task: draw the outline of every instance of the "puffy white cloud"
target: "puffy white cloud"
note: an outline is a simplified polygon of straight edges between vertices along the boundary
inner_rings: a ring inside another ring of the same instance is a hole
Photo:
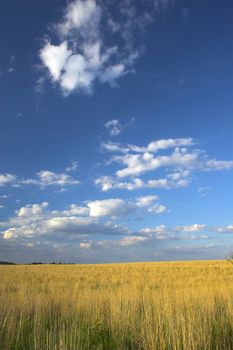
[[[143,234],[151,235],[152,234],[161,235],[161,234],[163,235],[167,233],[168,231],[168,230],[165,225],[158,225],[160,226],[152,227],[148,227],[140,230],[140,233]]]
[[[123,189],[131,191],[133,190],[147,188],[170,189],[187,187],[190,183],[191,173],[189,170],[180,170],[173,173],[168,174],[165,178],[152,179],[144,181],[140,178],[134,178],[129,181],[119,181],[119,179],[115,179],[109,176],[103,176],[95,179],[95,185],[100,186],[101,190],[104,192],[114,189]]]
[[[194,172],[213,171],[217,171],[233,169],[233,160],[219,160],[213,159],[204,151],[200,149],[193,149],[194,141],[191,137],[188,138],[164,139],[152,141],[146,146],[140,146],[132,144],[122,145],[121,143],[111,142],[101,143],[102,150],[117,153],[105,164],[111,164],[114,162],[120,164],[120,168],[115,172],[115,176],[102,176],[94,180],[95,184],[101,188],[104,192],[114,189],[120,189],[133,190],[145,188],[159,188],[168,189],[183,188],[189,186]],[[147,173],[158,170],[166,172],[162,177],[143,180],[142,175]],[[129,179],[123,181],[124,177]],[[171,169],[169,174],[167,169]],[[164,153],[158,154],[159,151]]]
[[[47,170],[42,170],[38,172],[34,178],[30,178],[26,179],[20,178],[15,175],[11,174],[0,174],[0,186],[5,186],[9,185],[15,187],[19,187],[22,185],[38,185],[42,187],[52,186],[56,186],[65,187],[67,186],[80,184],[80,181],[65,173],[57,173]],[[71,166],[66,171],[76,170],[77,166],[77,162],[73,162]]]
[[[76,204],[72,204],[68,207],[70,208],[67,210],[62,211],[63,215],[70,216],[88,216],[90,213],[90,209],[84,206],[77,206]]]
[[[44,202],[40,204],[38,204],[28,205],[24,207],[21,207],[17,212],[18,217],[28,217],[30,218],[34,216],[39,216],[37,215],[42,214],[43,210],[48,207],[48,202]]]
[[[168,155],[159,156],[155,157],[152,153],[146,152],[142,154],[127,154],[123,156],[118,156],[114,158],[117,162],[127,166],[126,167],[117,171],[116,174],[119,178],[131,176],[136,176],[144,173],[149,171],[157,169],[161,167],[182,167],[189,168],[193,167],[197,164],[198,160],[199,153],[196,151],[192,151],[188,153],[186,151],[177,148],[172,154]]]
[[[125,69],[125,58],[119,58],[117,63],[117,58],[116,54],[118,50],[117,46],[108,46],[103,43],[103,34],[101,30],[100,22],[102,14],[102,10],[95,0],[77,0],[72,2],[67,6],[63,20],[53,27],[58,36],[63,40],[60,44],[54,45],[49,42],[40,50],[40,57],[44,65],[48,70],[53,80],[58,82],[65,94],[67,94],[76,89],[80,89],[91,93],[92,85],[96,79],[103,83],[107,82],[112,83],[124,73]]]
[[[149,212],[152,213],[160,214],[169,212],[168,208],[165,205],[157,204],[148,209]]]
[[[74,206],[76,205],[71,205],[69,210],[59,211],[55,210],[51,211],[46,210],[48,206],[47,201],[40,204],[27,205],[16,211],[16,216],[11,218],[5,222],[1,222],[1,226],[8,228],[2,232],[3,238],[6,239],[10,239],[22,237],[33,238],[37,238],[42,236],[46,236],[49,239],[55,240],[66,239],[68,240],[75,237],[82,237],[88,235],[98,234],[117,235],[123,235],[128,234],[129,230],[122,226],[110,222],[104,223],[97,220],[89,215],[89,208]]]
[[[168,139],[163,139],[155,141],[150,142],[147,147],[147,151],[149,152],[153,152],[154,153],[164,149],[172,148],[184,146],[189,146],[193,145],[193,139],[189,137],[190,138],[186,138]]]
[[[64,66],[68,58],[68,57],[72,55],[72,51],[67,48],[67,42],[65,41],[58,45],[53,45],[48,42],[43,48],[40,53],[40,56],[42,61],[47,67],[48,68],[52,78],[55,81],[59,80],[60,77]]]
[[[42,187],[53,186],[61,186],[63,187],[72,185],[76,185],[80,184],[80,181],[75,179],[69,175],[65,173],[57,173],[47,170],[43,170],[37,173],[37,178],[31,179],[21,180],[20,182],[23,184],[31,184],[38,185]]]
[[[139,207],[147,207],[149,206],[157,200],[158,200],[158,196],[154,195],[147,195],[149,196],[139,197],[137,198],[136,202]]]
[[[157,212],[154,207],[154,201],[158,200],[158,196],[152,195],[147,195],[149,196],[139,197],[130,201],[128,201],[118,198],[107,199],[103,200],[99,200],[88,202],[87,205],[90,210],[90,217],[100,217],[109,216],[113,218],[117,218],[122,216],[126,216],[130,214],[135,214],[141,210],[145,209],[149,212],[159,213],[163,211],[165,206],[160,205],[156,206],[157,208]]]
[[[0,174],[0,187],[3,186],[17,182],[16,181],[16,176],[11,174]]]
[[[11,239],[18,236],[17,233],[17,228],[11,228],[7,229],[7,230],[3,232],[3,238],[9,240],[7,239]]]
[[[154,6],[154,1],[151,0],[146,3],[143,11],[135,5],[133,1],[128,1],[122,0],[118,2],[109,4],[98,2],[95,0],[73,0],[65,7],[63,18],[56,24],[49,27],[53,32],[51,36],[56,38],[56,44],[52,43],[51,38],[46,42],[39,52],[40,59],[49,72],[51,79],[56,82],[61,88],[65,95],[70,93],[75,90],[81,90],[90,93],[95,82],[104,83],[108,83],[112,85],[123,75],[133,71],[133,66],[140,53],[140,48],[136,48],[136,39],[137,33],[142,31],[153,20],[153,16],[163,9],[159,6]],[[116,20],[115,16],[115,11],[118,15]],[[164,5],[167,7],[170,0]]]
[[[133,203],[127,202],[122,199],[118,198],[113,198],[115,199],[98,200],[89,202],[87,205],[90,209],[90,216],[95,217],[107,216],[114,217],[118,217],[124,215],[126,215],[136,207]]]

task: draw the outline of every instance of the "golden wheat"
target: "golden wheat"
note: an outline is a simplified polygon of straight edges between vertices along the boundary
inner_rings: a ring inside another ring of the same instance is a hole
[[[76,265],[0,266],[0,350],[69,350],[97,349],[108,350],[120,349],[162,350],[167,349],[176,350],[233,349],[233,265],[224,261],[200,261],[196,262],[178,262],[93,265]]]

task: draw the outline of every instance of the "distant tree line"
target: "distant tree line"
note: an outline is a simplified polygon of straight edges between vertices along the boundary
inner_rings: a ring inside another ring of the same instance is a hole
[[[48,263],[38,262],[34,262],[30,263],[27,263],[22,265],[41,265],[45,264],[60,265],[72,265],[77,263],[72,262],[68,263],[58,262],[52,262]],[[0,261],[0,265],[18,265],[14,262],[4,261]]]
[[[2,261],[0,261],[0,265],[16,265],[14,262]]]

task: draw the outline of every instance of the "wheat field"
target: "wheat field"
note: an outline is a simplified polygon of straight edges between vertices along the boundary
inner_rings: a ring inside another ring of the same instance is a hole
[[[136,263],[100,265],[36,265],[0,266],[0,350],[71,350],[96,349],[100,350],[125,349],[139,349],[143,350],[156,349],[199,350],[216,349],[220,350],[233,349],[233,265],[226,261],[199,261],[191,262]]]

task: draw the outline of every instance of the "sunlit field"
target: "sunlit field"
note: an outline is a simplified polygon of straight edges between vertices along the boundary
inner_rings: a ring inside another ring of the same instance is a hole
[[[197,262],[177,262],[98,265],[60,265],[0,266],[0,350],[16,350],[71,349],[75,350],[90,349],[160,349],[195,350],[210,349],[233,349],[233,265],[225,261],[201,261]]]

